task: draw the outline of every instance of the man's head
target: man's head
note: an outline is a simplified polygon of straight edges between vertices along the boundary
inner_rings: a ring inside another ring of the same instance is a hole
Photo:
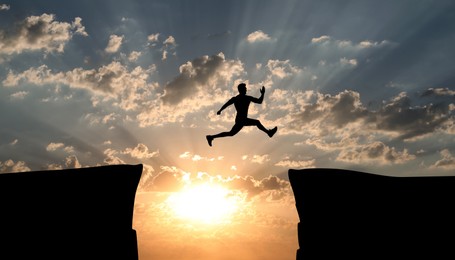
[[[238,85],[238,89],[239,93],[245,95],[247,91],[246,85],[245,83],[241,83]]]

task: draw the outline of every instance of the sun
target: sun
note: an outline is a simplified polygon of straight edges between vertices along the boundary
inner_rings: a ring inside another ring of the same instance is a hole
[[[208,224],[217,224],[230,222],[232,216],[236,211],[238,209],[239,197],[234,195],[231,191],[221,186],[208,184],[203,184],[195,186],[188,187],[179,192],[173,194],[167,199],[167,203],[173,211],[176,217],[196,222]]]

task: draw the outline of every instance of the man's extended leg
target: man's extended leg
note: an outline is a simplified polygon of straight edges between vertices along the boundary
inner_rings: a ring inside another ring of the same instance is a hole
[[[233,136],[239,132],[243,127],[243,125],[241,124],[236,123],[229,132],[222,132],[218,134],[214,135],[207,135],[206,138],[208,142],[209,146],[212,146],[212,141],[216,138],[226,137],[229,136]]]
[[[246,124],[244,125],[254,125],[258,127],[261,130],[266,133],[267,133],[268,136],[271,137],[276,133],[277,129],[277,127],[276,127],[272,129],[266,129],[259,120],[255,119],[252,119],[248,118]]]

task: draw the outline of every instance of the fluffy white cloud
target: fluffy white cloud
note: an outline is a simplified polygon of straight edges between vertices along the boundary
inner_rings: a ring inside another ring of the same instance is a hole
[[[31,68],[20,73],[15,73],[10,70],[3,82],[3,86],[10,87],[16,86],[21,83],[28,83],[37,85],[56,84],[64,84],[73,88],[86,89],[92,91],[97,94],[103,95],[107,98],[112,98],[118,101],[114,104],[125,110],[133,110],[138,108],[138,104],[148,98],[154,88],[154,83],[148,83],[149,74],[154,71],[155,67],[150,67],[149,69],[145,69],[139,66],[131,70],[119,62],[115,61],[96,69],[86,70],[82,68],[76,68],[72,70],[64,72],[54,72],[45,65],[35,68]]]
[[[319,37],[312,38],[311,43],[314,45],[325,46],[333,48],[336,48],[350,50],[355,50],[353,49],[359,50],[373,48],[378,48],[390,45],[393,45],[393,43],[387,40],[385,40],[378,42],[376,41],[364,40],[357,43],[353,43],[352,41],[346,40],[340,40],[334,39],[331,37],[327,35],[323,35]]]
[[[21,172],[30,171],[30,169],[26,164],[24,161],[20,161],[14,162],[14,161],[10,159],[5,161],[4,162],[0,161],[0,173],[4,173]]]
[[[75,34],[86,36],[88,35],[81,23],[82,19],[78,17],[71,23],[55,21],[55,15],[51,14],[43,14],[39,16],[33,16],[27,17],[24,21],[20,22],[17,28],[14,28],[10,31],[0,30],[0,54],[17,54],[26,51],[39,51],[41,50],[47,52],[63,52],[66,44],[73,36]]]
[[[16,92],[10,95],[12,99],[18,99],[20,100],[25,98],[29,93],[28,91],[19,91],[17,92]]]
[[[125,164],[125,161],[120,158],[117,156],[119,153],[118,151],[114,149],[108,148],[109,149],[105,149],[104,152],[103,152],[106,157],[105,156],[104,163],[105,163],[109,165],[121,164]]]
[[[5,10],[6,11],[10,9],[10,5],[4,4],[0,4],[0,11],[4,11]]]
[[[221,156],[214,158],[216,157],[205,157],[197,154],[193,154],[188,151],[187,151],[182,154],[179,155],[179,158],[184,159],[190,159],[193,161],[199,161],[203,160],[204,161],[208,161],[212,162],[218,160],[223,160],[224,158],[225,157]]]
[[[260,30],[253,32],[248,35],[246,39],[249,43],[259,42],[264,41],[271,41],[272,39],[269,35],[265,33],[261,30]]]
[[[356,59],[348,59],[344,57],[340,59],[340,63],[343,65],[347,65],[355,67],[355,65],[356,67],[358,63]]]
[[[128,59],[131,62],[137,61],[140,56],[141,56],[141,52],[137,51],[133,51],[129,54]]]
[[[157,33],[156,34],[152,34],[148,35],[147,40],[150,42],[155,43],[153,42],[158,42],[159,36],[161,34]]]
[[[149,151],[149,149],[145,144],[139,143],[136,147],[132,148],[126,148],[123,154],[129,154],[131,157],[139,159],[147,159],[151,158],[156,157],[159,155],[159,151],[158,150],[153,152]]]
[[[59,170],[64,169],[81,168],[82,166],[79,161],[77,157],[75,155],[71,155],[67,157],[66,157],[63,165],[61,164],[55,163],[47,164],[46,169],[49,170]]]
[[[110,35],[108,44],[105,50],[108,53],[113,53],[117,52],[120,48],[124,37],[122,34],[122,36],[114,35]]]
[[[68,153],[73,153],[74,151],[74,147],[72,146],[67,146],[63,143],[54,143],[52,142],[48,144],[46,148],[47,151],[52,152],[59,150],[62,150]]]
[[[441,168],[447,170],[455,170],[455,158],[448,149],[444,149],[440,151],[440,154],[442,158],[434,163],[431,167],[432,168]]]
[[[450,96],[455,98],[455,90],[453,90],[446,88],[430,88],[423,92],[421,96],[425,97],[426,96]]]
[[[176,45],[176,41],[174,37],[172,36],[168,36],[168,38],[166,38],[166,40],[162,43],[165,45]]]
[[[273,76],[279,78],[277,79],[282,79],[299,73],[303,70],[297,67],[292,65],[289,60],[279,61],[281,60],[269,60],[267,63],[267,67],[270,72],[270,76]]]
[[[316,43],[314,44],[326,42],[330,41],[331,38],[329,37],[331,36],[323,35],[319,37],[312,38],[311,43]]]
[[[75,155],[69,155],[65,160],[65,164],[66,168],[81,168],[82,166],[79,161]]]
[[[283,159],[274,165],[286,168],[291,168],[295,169],[302,168],[314,168],[315,166],[315,159],[305,160],[299,160]]]

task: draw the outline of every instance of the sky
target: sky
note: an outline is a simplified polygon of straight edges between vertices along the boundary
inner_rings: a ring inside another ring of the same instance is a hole
[[[350,1],[305,0],[199,1],[86,1],[33,1],[0,1],[0,172],[13,172],[86,167],[111,164],[144,164],[144,170],[135,200],[134,227],[138,233],[139,259],[296,259],[298,218],[287,174],[289,169],[318,168],[338,168],[399,177],[453,175],[455,167],[455,4],[452,0]],[[217,116],[216,111],[237,92],[238,83],[246,83],[249,95],[259,98],[262,85],[266,90],[263,104],[250,104],[249,117],[259,119],[266,128],[278,127],[278,133],[271,138],[254,127],[245,127],[237,135],[214,140],[211,148],[204,136],[230,130],[234,123],[235,110],[232,105]]]

